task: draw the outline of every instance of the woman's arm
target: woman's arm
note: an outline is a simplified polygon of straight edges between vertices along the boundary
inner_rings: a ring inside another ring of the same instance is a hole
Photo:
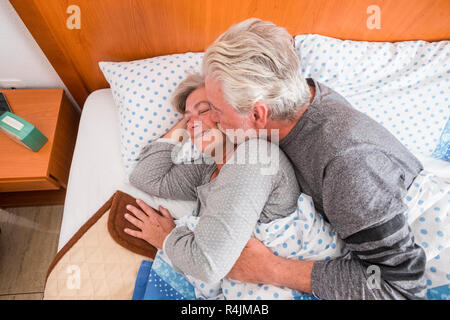
[[[190,200],[195,201],[197,198],[196,191],[196,187],[202,184],[204,175],[208,172],[207,169],[212,165],[198,164],[178,164],[173,162],[173,160],[181,148],[180,139],[186,139],[185,133],[186,121],[184,118],[172,128],[163,138],[155,141],[147,145],[141,152],[139,161],[129,177],[130,183],[139,189],[157,197],[167,198],[181,200]]]
[[[177,143],[179,142],[182,143],[186,142],[189,137],[188,133],[187,132],[186,127],[188,119],[184,116],[180,121],[165,134],[162,138],[165,139],[170,139]]]

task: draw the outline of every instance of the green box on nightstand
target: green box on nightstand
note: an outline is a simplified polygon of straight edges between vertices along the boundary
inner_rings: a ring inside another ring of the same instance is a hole
[[[20,117],[10,112],[4,112],[0,117],[0,129],[11,137],[15,141],[20,144],[30,149],[35,152],[42,148],[42,147],[48,140],[36,127]]]

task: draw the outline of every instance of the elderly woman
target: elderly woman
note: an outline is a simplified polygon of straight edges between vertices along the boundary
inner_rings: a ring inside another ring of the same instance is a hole
[[[196,213],[200,218],[194,232],[185,227],[174,228],[161,243],[151,243],[157,247],[164,249],[174,265],[184,273],[207,282],[217,281],[226,276],[238,258],[242,250],[250,238],[257,222],[266,223],[294,212],[300,192],[293,169],[289,161],[277,146],[264,140],[258,140],[258,150],[267,150],[270,163],[264,163],[253,157],[258,154],[252,148],[252,138],[236,146],[226,148],[230,142],[209,117],[210,105],[206,97],[203,77],[196,75],[189,75],[179,86],[174,94],[173,101],[178,111],[184,114],[184,118],[161,139],[151,143],[144,148],[140,156],[140,160],[130,177],[130,182],[138,188],[154,196],[173,199],[197,201]],[[177,164],[172,161],[172,155],[176,155],[181,147],[179,143],[180,134],[178,129],[186,129],[197,148],[202,152],[209,150],[214,161],[207,163],[185,163]],[[276,166],[278,170],[272,174],[263,174],[268,165]]]

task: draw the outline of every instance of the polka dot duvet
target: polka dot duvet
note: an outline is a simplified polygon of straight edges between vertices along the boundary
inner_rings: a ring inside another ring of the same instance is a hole
[[[404,200],[409,209],[405,214],[416,241],[425,251],[427,259],[425,274],[427,281],[427,299],[450,299],[450,179],[441,178],[426,171],[422,171],[412,184]],[[253,235],[261,241],[277,255],[294,260],[316,260],[347,259],[352,255],[345,247],[344,243],[337,235],[330,226],[315,209],[311,197],[305,194],[300,194],[296,211],[284,218],[267,223],[257,223]],[[216,283],[206,283],[187,275],[183,275],[175,271],[168,257],[163,250],[159,250],[155,258],[155,265],[148,279],[146,294],[146,299],[208,299],[281,300],[313,300],[317,297],[283,287],[278,287],[270,285],[245,283],[225,278]],[[177,226],[185,226],[194,231],[199,217],[192,215],[187,215],[176,221]]]

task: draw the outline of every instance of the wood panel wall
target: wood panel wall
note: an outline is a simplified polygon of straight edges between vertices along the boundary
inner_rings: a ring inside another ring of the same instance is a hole
[[[342,39],[374,41],[390,41],[419,40],[436,41],[450,38],[450,0],[222,0],[39,0],[9,0],[12,4],[80,106],[82,107],[86,98],[93,90],[109,87],[97,65],[98,61],[127,61],[174,53],[202,51],[232,24],[253,17],[271,21],[286,28],[292,35],[314,33]],[[66,24],[71,15],[67,10],[70,5],[77,5],[80,9],[80,29],[69,29]],[[368,29],[367,22],[371,15],[367,10],[370,5],[377,5],[380,9],[380,29]]]

